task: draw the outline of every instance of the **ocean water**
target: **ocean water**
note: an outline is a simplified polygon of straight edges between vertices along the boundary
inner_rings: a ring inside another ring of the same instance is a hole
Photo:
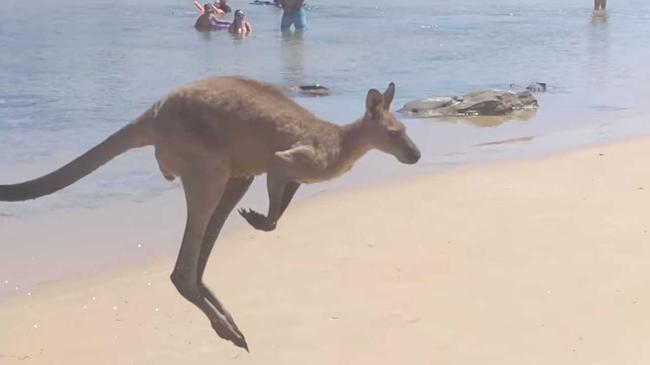
[[[236,39],[226,32],[198,33],[192,28],[197,12],[190,0],[58,0],[37,4],[15,0],[2,0],[0,10],[0,183],[9,183],[41,175],[77,156],[141,113],[148,106],[179,85],[212,75],[244,75],[283,86],[319,83],[331,87],[332,96],[317,98],[296,97],[297,101],[323,117],[342,124],[361,116],[365,94],[369,88],[383,89],[392,80],[398,87],[394,110],[410,99],[463,93],[484,88],[506,88],[512,83],[524,86],[533,81],[546,81],[553,89],[540,96],[540,111],[526,120],[405,120],[410,132],[424,153],[418,171],[477,161],[506,158],[536,151],[548,151],[623,135],[645,134],[649,129],[642,117],[627,123],[617,122],[644,115],[650,80],[650,2],[643,0],[611,1],[608,18],[593,18],[591,1],[533,0],[463,1],[421,0],[312,1],[307,32],[283,34],[278,30],[281,11],[272,7],[251,5],[246,1],[231,0],[231,7],[244,9],[255,30],[248,39]],[[150,149],[129,153],[72,187],[52,197],[27,204],[0,204],[1,214],[22,217],[69,207],[97,208],[114,201],[144,201],[176,186],[161,179]],[[361,164],[362,176],[389,176],[404,169],[375,153]],[[495,143],[512,140],[520,143]]]

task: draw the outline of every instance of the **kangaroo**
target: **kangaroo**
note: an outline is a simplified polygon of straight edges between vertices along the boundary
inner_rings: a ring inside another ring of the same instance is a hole
[[[420,159],[420,151],[406,134],[404,125],[388,111],[396,89],[392,82],[383,94],[374,89],[368,91],[364,116],[349,125],[340,126],[320,119],[272,86],[241,77],[216,77],[195,82],[177,89],[156,103],[136,119],[68,164],[44,176],[18,184],[0,185],[0,201],[24,201],[51,194],[72,184],[117,156],[133,148],[152,146],[163,177],[169,180],[180,178],[186,198],[187,220],[177,260],[170,279],[181,295],[204,313],[219,336],[248,351],[247,341],[230,314],[215,295],[202,281],[208,259],[225,220],[246,192],[256,175],[266,173],[269,204],[266,216],[248,208],[238,212],[254,229],[272,232],[301,184],[323,181],[342,175],[352,167],[353,163],[373,148],[395,156],[401,163],[414,164]]]

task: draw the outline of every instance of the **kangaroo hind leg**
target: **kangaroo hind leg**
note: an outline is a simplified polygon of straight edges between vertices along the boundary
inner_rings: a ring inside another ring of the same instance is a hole
[[[212,165],[208,167],[204,166],[198,166],[189,173],[182,174],[181,179],[185,193],[187,206],[187,220],[179,255],[171,279],[181,295],[200,309],[209,319],[213,328],[219,336],[232,342],[237,346],[247,349],[247,342],[227,319],[226,315],[213,306],[201,291],[199,283],[199,265],[201,249],[207,226],[211,216],[224,192],[228,176],[227,168],[216,168]]]
[[[216,241],[227,218],[236,205],[248,190],[254,178],[252,177],[244,177],[240,178],[230,178],[227,183],[223,194],[208,223],[200,251],[198,272],[199,288],[208,301],[220,312],[224,315],[226,319],[233,328],[243,340],[244,336],[238,328],[232,317],[219,300],[203,282],[203,275],[212,250]]]

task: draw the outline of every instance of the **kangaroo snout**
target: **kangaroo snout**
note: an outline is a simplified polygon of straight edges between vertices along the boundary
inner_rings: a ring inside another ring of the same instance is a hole
[[[398,159],[402,163],[411,165],[417,163],[421,157],[421,153],[417,147],[414,148],[407,151],[402,155],[399,156]]]
[[[402,147],[400,152],[396,156],[398,160],[402,163],[411,165],[417,163],[421,157],[421,153],[419,149],[415,144],[408,136],[404,135]]]
[[[418,162],[421,157],[421,152],[417,148],[411,152],[409,159],[408,164],[414,164]]]

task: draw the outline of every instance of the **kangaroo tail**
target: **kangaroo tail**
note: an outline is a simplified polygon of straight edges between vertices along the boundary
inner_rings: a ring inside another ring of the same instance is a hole
[[[137,119],[110,136],[105,140],[64,166],[48,174],[35,179],[20,183],[7,185],[0,185],[0,201],[21,201],[28,200],[51,194],[64,188],[81,179],[117,156],[133,148],[142,147],[153,144],[150,131],[151,122],[155,116],[155,111],[151,108]]]

